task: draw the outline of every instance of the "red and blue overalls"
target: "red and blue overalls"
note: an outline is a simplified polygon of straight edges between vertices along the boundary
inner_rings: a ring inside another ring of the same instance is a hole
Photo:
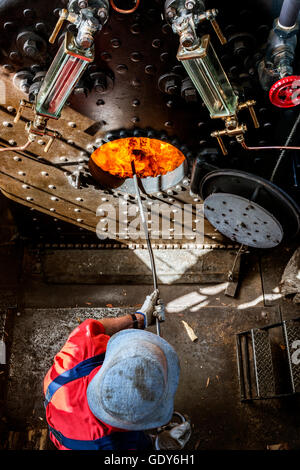
[[[100,369],[104,359],[107,344],[110,338],[105,332],[103,325],[98,321],[89,319],[80,324],[70,335],[67,341],[59,353],[55,356],[53,365],[48,372],[44,380],[44,388],[46,412],[46,417],[50,432],[50,438],[59,450],[140,450],[149,448],[149,440],[142,431],[127,431],[113,427],[98,420],[89,409],[86,393],[87,388],[91,380]]]

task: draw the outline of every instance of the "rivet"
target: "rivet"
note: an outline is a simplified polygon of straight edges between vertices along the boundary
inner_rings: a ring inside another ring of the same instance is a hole
[[[76,209],[75,207],[74,212],[78,212],[76,213],[81,212],[81,210],[77,208]]]
[[[9,64],[4,64],[3,67],[7,72],[13,72],[14,70],[14,69],[13,65]]]
[[[131,122],[134,123],[138,123],[140,120],[140,118],[136,116],[135,116],[131,118]]]
[[[152,47],[156,48],[160,48],[161,46],[161,40],[159,39],[154,39],[152,42]]]
[[[125,74],[128,70],[128,67],[124,64],[120,64],[116,66],[116,69],[117,73],[121,74]]]
[[[136,51],[137,52],[132,52],[130,55],[130,57],[131,61],[136,62],[140,62],[142,59],[142,55],[141,53]]]
[[[30,186],[29,186],[25,184],[23,184],[22,187],[24,189],[30,189]]]
[[[68,158],[63,156],[59,158],[61,159],[59,160],[67,162],[68,160]]]
[[[35,24],[35,27],[36,31],[43,32],[46,30],[46,27],[44,23],[40,22],[39,22]]]
[[[53,185],[48,185],[48,188],[51,189],[55,189],[57,188]]]
[[[53,201],[59,201],[59,199],[57,197],[53,196],[49,198]]]
[[[133,24],[130,28],[131,33],[134,34],[140,34],[141,30],[140,25],[138,23],[134,23],[136,24]]]
[[[49,174],[47,172],[43,171],[41,173],[42,176],[49,176]]]
[[[9,57],[12,61],[16,61],[19,57],[19,53],[16,51],[12,51],[11,53],[10,51]]]
[[[107,52],[103,51],[105,52],[102,52],[100,56],[101,56],[101,59],[107,62],[111,61],[112,59],[111,55]]]
[[[34,10],[30,9],[26,9],[23,11],[23,15],[27,18],[32,18],[36,15],[35,14]]]
[[[15,23],[13,22],[5,22],[3,27],[5,31],[14,31],[15,29]]]
[[[164,126],[168,128],[172,128],[174,125],[172,121],[166,121],[164,124]]]
[[[16,156],[12,158],[16,161],[21,161],[23,160],[19,157]]]
[[[25,176],[27,174],[25,172],[21,171],[19,171],[18,174],[22,176]]]
[[[71,121],[72,122],[68,122],[68,126],[72,128],[76,128],[77,127],[76,123]]]
[[[96,103],[97,106],[104,105],[105,103],[103,99],[98,99]]]
[[[33,198],[31,197],[26,197],[26,200],[29,201],[33,201]]]
[[[113,48],[119,48],[121,45],[121,41],[119,39],[115,38],[113,38],[112,40],[111,38],[111,43]]]
[[[51,212],[55,212],[57,210],[54,208],[50,208],[50,209]]]
[[[169,100],[166,102],[166,106],[169,108],[170,108],[174,107],[174,103],[175,104],[173,100]]]
[[[42,146],[45,145],[45,141],[44,141],[40,139],[39,141],[38,139],[38,144]]]
[[[11,106],[8,106],[7,109],[7,111],[11,113],[15,111],[15,108]]]
[[[13,126],[12,123],[8,122],[9,121],[4,121],[3,124],[4,127],[12,127]]]
[[[145,73],[149,74],[150,75],[154,75],[156,72],[156,67],[154,65],[150,64],[149,64],[145,66]]]
[[[167,62],[169,59],[169,53],[167,52],[163,52],[165,53],[160,54],[160,58],[161,62]]]
[[[16,146],[16,141],[12,140],[9,140],[9,144],[12,146]]]
[[[134,79],[131,81],[131,85],[136,88],[140,88],[141,86],[141,81],[138,79]]]
[[[135,107],[139,106],[140,105],[140,101],[138,99],[134,99],[132,102],[132,106]]]

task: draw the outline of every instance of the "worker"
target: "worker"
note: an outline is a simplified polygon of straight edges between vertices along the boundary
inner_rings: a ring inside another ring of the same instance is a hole
[[[155,306],[159,297],[156,289],[145,301],[141,308],[136,313],[114,318],[106,318],[99,320],[89,319],[80,324],[70,335],[62,349],[54,358],[54,363],[46,375],[44,382],[46,417],[49,426],[50,438],[58,449],[87,450],[146,450],[151,448],[151,439],[144,431],[165,425],[170,421],[173,413],[174,396],[178,385],[180,368],[178,357],[174,349],[165,339],[143,329],[154,323]]]

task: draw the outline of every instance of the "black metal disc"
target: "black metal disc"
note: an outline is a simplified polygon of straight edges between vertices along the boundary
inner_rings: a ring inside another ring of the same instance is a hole
[[[218,229],[222,234],[234,241],[249,246],[259,248],[271,248],[276,246],[283,240],[283,231],[279,222],[266,210],[254,202],[251,202],[247,199],[233,194],[221,193],[213,193],[204,200],[204,212],[206,217],[212,225]]]
[[[272,215],[274,225],[273,229],[281,227],[283,231],[284,237],[291,237],[298,234],[300,226],[300,209],[292,198],[280,188],[272,183],[260,177],[242,171],[222,169],[208,173],[202,180],[200,184],[200,192],[201,196],[204,201],[213,194],[224,193],[228,195],[235,195],[254,203],[257,210],[262,209],[260,212],[260,218],[263,214],[264,210],[266,214],[266,219]],[[249,235],[249,243],[243,242],[251,246],[263,247],[255,243],[252,239],[256,240],[251,232],[251,239]],[[218,212],[221,219],[224,212],[221,204],[214,209]],[[210,220],[210,212],[207,208],[207,204],[204,204],[205,216]],[[215,214],[211,221],[212,225],[223,233],[221,229],[215,223]],[[243,220],[243,213],[236,212],[236,219]],[[277,235],[270,247],[275,245],[276,240],[280,241]],[[234,240],[238,240],[231,236],[228,237]],[[237,227],[232,227],[233,230]],[[243,211],[241,204],[241,211]]]

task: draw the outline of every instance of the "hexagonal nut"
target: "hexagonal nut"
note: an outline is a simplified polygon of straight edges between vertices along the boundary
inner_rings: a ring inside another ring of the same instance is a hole
[[[273,26],[273,30],[277,36],[283,39],[287,39],[293,36],[298,34],[299,30],[299,24],[297,21],[293,28],[286,29],[279,25],[279,18],[278,18],[274,20]]]

